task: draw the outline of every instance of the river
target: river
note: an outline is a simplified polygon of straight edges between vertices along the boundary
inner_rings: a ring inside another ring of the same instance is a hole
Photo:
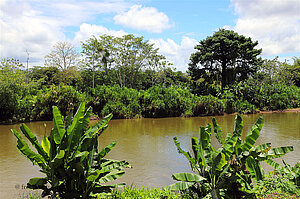
[[[101,135],[99,140],[102,148],[113,141],[117,141],[117,146],[109,153],[109,158],[121,160],[126,160],[134,167],[131,169],[126,169],[126,174],[117,182],[125,182],[129,185],[133,185],[139,187],[145,186],[154,187],[161,187],[174,182],[171,178],[172,173],[191,171],[189,165],[184,156],[178,153],[173,141],[173,137],[177,136],[184,150],[189,150],[191,145],[190,140],[192,136],[198,136],[199,127],[211,122],[211,117],[195,117],[191,118],[171,118],[151,119],[145,118],[141,119],[119,120],[110,120],[108,129]],[[20,124],[13,125],[0,125],[0,198],[20,198],[18,195],[29,192],[23,188],[31,177],[43,176],[39,171],[37,166],[33,166],[32,163],[18,152],[16,146],[16,139],[10,131],[13,128],[19,131]],[[273,147],[285,146],[290,145],[294,146],[294,151],[287,154],[284,158],[289,164],[293,165],[300,160],[300,113],[286,112],[288,113],[264,113],[263,115],[265,122],[259,138],[257,144],[271,142]],[[53,123],[48,121],[26,123],[31,130],[36,134],[39,140],[42,139],[44,131],[44,123],[47,124],[47,132],[49,133]],[[233,132],[234,119],[234,115],[216,116],[216,118],[224,133]],[[244,126],[243,137],[245,136],[259,116],[257,113],[252,115],[243,115]],[[265,165],[266,171],[271,169]]]

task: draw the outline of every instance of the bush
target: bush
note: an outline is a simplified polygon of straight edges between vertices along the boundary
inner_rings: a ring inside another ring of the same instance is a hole
[[[18,101],[20,97],[19,91],[20,87],[20,86],[13,84],[0,84],[0,112],[1,112],[0,116],[0,120],[2,121],[6,121],[15,117],[18,110]]]
[[[142,103],[143,110],[142,115],[145,117],[155,117],[153,118],[162,117],[176,117],[191,113],[193,103],[194,95],[189,92],[189,90],[179,87],[172,87],[174,86],[166,87],[163,85],[157,85],[148,89],[143,95],[142,99],[140,99]]]
[[[95,113],[102,116],[111,113],[114,115],[114,118],[133,118],[141,116],[141,107],[139,101],[140,92],[134,89],[124,87],[122,88],[118,85],[111,86],[107,86],[103,85],[104,86],[98,86],[93,90],[90,91],[91,95],[91,99],[89,103],[94,109]]]
[[[271,84],[267,84],[254,79],[250,79],[242,83],[238,84],[235,88],[238,94],[235,96],[239,99],[246,100],[257,107],[261,110],[279,110],[291,108],[295,108],[300,107],[300,88],[296,86],[292,85],[287,85],[283,83],[278,82]]]
[[[277,172],[270,172],[266,179],[262,181],[257,182],[256,186],[252,189],[252,192],[256,194],[259,198],[283,198],[281,199],[290,198],[299,198],[300,194],[300,190],[297,187],[285,174],[281,174]]]
[[[37,95],[36,103],[33,112],[33,118],[36,120],[51,120],[52,116],[52,106],[56,105],[59,108],[63,115],[67,115],[67,114],[71,108],[72,107],[73,107],[77,108],[81,102],[85,101],[85,95],[76,90],[71,86],[67,86],[63,84],[61,84],[58,86],[53,85],[49,88],[43,88],[45,89],[39,91]]]
[[[193,110],[193,116],[199,116],[216,115],[222,115],[225,111],[225,104],[224,100],[219,99],[210,95],[208,96],[202,96],[193,98],[195,99]]]

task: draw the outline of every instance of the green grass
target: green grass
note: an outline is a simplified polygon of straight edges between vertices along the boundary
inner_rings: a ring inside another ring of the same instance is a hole
[[[108,198],[117,199],[127,199],[131,198],[142,199],[187,199],[192,198],[188,195],[182,194],[169,191],[158,188],[136,188],[132,186],[128,186],[123,189],[118,189],[113,191],[111,196]]]

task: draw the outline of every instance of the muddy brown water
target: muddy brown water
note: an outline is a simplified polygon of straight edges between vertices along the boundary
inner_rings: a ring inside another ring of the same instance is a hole
[[[102,148],[113,141],[117,141],[117,146],[109,153],[109,158],[121,160],[126,160],[134,167],[131,169],[126,169],[126,174],[117,182],[126,182],[127,185],[133,185],[139,187],[161,187],[174,182],[171,178],[172,173],[183,172],[189,172],[190,168],[188,163],[183,156],[178,153],[173,142],[173,137],[177,136],[183,149],[190,150],[190,138],[193,136],[198,136],[199,127],[211,122],[211,117],[195,117],[191,118],[173,118],[151,119],[145,118],[141,119],[119,120],[113,120],[109,122],[109,127],[100,137],[99,141]],[[16,139],[10,131],[12,128],[19,130],[20,123],[13,125],[0,125],[0,198],[20,198],[20,195],[32,193],[24,188],[29,179],[33,177],[44,176],[39,171],[38,167],[33,165],[23,156],[17,151],[16,144]],[[257,142],[258,144],[271,142],[273,147],[290,145],[294,146],[294,151],[287,154],[284,158],[288,163],[293,165],[300,160],[300,113],[286,112],[288,113],[263,113],[265,121],[261,134]],[[40,141],[42,139],[44,131],[44,124],[47,124],[47,132],[49,133],[52,127],[52,122],[47,121],[43,122],[31,122],[26,124],[37,136]],[[216,116],[216,118],[224,133],[233,132],[234,115]],[[259,116],[259,114],[252,115],[243,115],[244,127],[243,138],[245,136]],[[266,170],[270,170],[269,166],[264,165]],[[96,123],[96,120],[90,123]]]

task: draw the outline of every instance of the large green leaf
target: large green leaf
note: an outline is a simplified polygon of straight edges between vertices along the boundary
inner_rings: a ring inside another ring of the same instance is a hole
[[[272,148],[261,156],[258,157],[261,157],[269,159],[277,158],[282,156],[289,152],[294,151],[293,146],[286,146],[282,147]]]
[[[110,114],[106,116],[94,126],[92,127],[90,131],[88,131],[89,134],[92,138],[93,136],[93,135],[99,131],[110,121],[113,116],[114,115]]]
[[[290,171],[278,163],[270,159],[268,159],[264,161],[275,169],[275,170],[286,173],[290,173]]]
[[[80,118],[82,118],[84,114],[85,107],[85,103],[84,102],[80,104],[75,115],[74,115],[71,125],[68,126],[67,133],[69,135],[73,132],[74,132],[75,127],[82,125],[80,123],[79,125]],[[69,139],[69,140],[73,140],[71,139],[73,138]]]
[[[83,118],[82,123],[82,132],[85,132],[87,129],[89,125],[90,118],[92,114],[92,107],[89,107],[86,111]],[[81,135],[82,137],[82,134]]]
[[[105,183],[115,180],[119,178],[125,174],[125,171],[121,170],[113,170],[111,171],[106,175],[102,177],[97,181],[100,183]]]
[[[131,168],[131,165],[126,161],[118,161],[112,160],[108,160],[100,165],[101,167],[101,172],[105,173],[106,172],[117,169],[118,170],[120,170],[124,168]]]
[[[212,118],[212,121],[214,129],[215,136],[219,142],[220,144],[224,144],[224,142],[225,142],[223,138],[223,134],[222,131],[215,118]]]
[[[116,144],[116,142],[114,141],[107,146],[102,149],[99,153],[97,159],[100,160],[108,154]]]
[[[48,179],[46,178],[31,178],[27,184],[27,188],[34,189],[42,189],[46,188],[46,184],[48,181]]]
[[[189,161],[192,167],[193,168],[197,168],[197,165],[195,159],[191,156],[189,152],[186,152],[183,150],[182,149],[180,146],[180,142],[178,141],[177,137],[174,137],[173,139],[175,144],[177,148],[179,153],[183,154]]]
[[[211,145],[211,126],[210,124],[206,124],[208,125],[204,128],[205,127],[200,127],[199,139],[200,153],[203,164],[204,167],[211,166],[212,164],[212,159],[213,153],[216,153],[216,151]]]
[[[243,151],[250,151],[250,150],[253,146],[260,134],[260,132],[263,126],[264,122],[264,120],[262,116],[260,116],[247,135],[243,144],[242,143],[242,147]]]
[[[234,125],[234,129],[233,134],[238,134],[236,135],[241,136],[244,124],[243,123],[242,117],[240,115],[236,115]]]
[[[47,168],[46,163],[43,157],[39,154],[37,154],[31,150],[27,144],[23,139],[22,137],[16,130],[12,129],[12,131],[17,138],[17,147],[22,154],[26,157],[34,164],[39,166],[44,170],[48,169]]]
[[[41,143],[41,145],[44,151],[46,152],[49,157],[50,157],[50,152],[51,144],[48,138],[47,139],[46,131],[45,134]]]
[[[268,152],[271,148],[271,143],[266,143],[259,145],[252,148],[251,151],[255,151],[257,153],[264,153]]]
[[[72,121],[72,123],[67,130],[68,137],[68,141],[67,154],[73,153],[74,155],[74,151],[76,154],[76,148],[77,150],[79,146],[80,148],[80,144],[79,143],[82,136],[83,133],[84,135],[83,122],[85,107],[85,103],[81,103]]]
[[[200,152],[199,141],[196,137],[192,137],[192,148],[194,155],[194,156],[196,163],[200,164],[202,161]]]
[[[20,128],[22,132],[25,136],[31,143],[36,149],[39,154],[43,156],[43,157],[46,161],[50,159],[49,158],[48,153],[44,150],[42,146],[38,141],[36,137],[25,124],[21,124],[21,127]]]
[[[213,174],[215,171],[222,171],[222,168],[226,165],[227,161],[226,162],[225,156],[221,151],[213,160],[212,170]]]
[[[179,182],[163,187],[164,190],[174,191],[178,191],[185,190],[189,188],[195,184],[195,182]]]
[[[186,182],[200,182],[205,180],[207,179],[199,175],[192,173],[175,173],[177,174],[173,174],[172,176],[174,180]]]
[[[264,173],[259,162],[255,160],[254,159],[254,158],[250,156],[246,160],[246,164],[247,168],[251,175],[253,179],[257,182],[257,181],[265,179],[264,178]]]
[[[60,144],[63,137],[65,133],[64,123],[63,118],[58,108],[59,107],[53,106],[53,127],[54,133],[53,135],[55,143],[59,145]]]
[[[235,148],[235,146],[238,140],[239,136],[237,134],[233,134],[232,137],[228,138],[227,137],[224,145],[222,148],[221,152],[224,153],[225,157],[227,161],[231,159]]]
[[[65,129],[69,129],[67,128],[71,125],[73,117],[73,112],[74,108],[72,107],[70,111],[68,113],[65,119]]]

